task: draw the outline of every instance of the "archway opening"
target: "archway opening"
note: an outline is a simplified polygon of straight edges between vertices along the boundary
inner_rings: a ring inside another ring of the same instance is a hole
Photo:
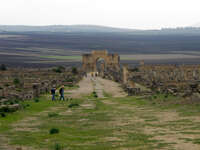
[[[102,58],[97,58],[96,63],[96,71],[97,71],[99,75],[103,76],[103,75],[106,70],[106,64],[104,59]]]

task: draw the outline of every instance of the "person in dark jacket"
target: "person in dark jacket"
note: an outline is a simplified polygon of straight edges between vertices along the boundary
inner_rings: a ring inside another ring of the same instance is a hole
[[[64,100],[64,85],[60,88],[59,92],[60,96],[60,100]]]
[[[51,90],[52,100],[53,102],[55,100],[56,88],[54,86]]]

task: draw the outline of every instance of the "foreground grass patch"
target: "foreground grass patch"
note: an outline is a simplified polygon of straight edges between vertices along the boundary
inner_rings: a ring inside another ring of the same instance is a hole
[[[21,117],[10,122],[5,120],[4,121],[10,127],[0,129],[4,130],[3,134],[8,137],[11,145],[16,145],[30,147],[36,149],[44,149],[54,150],[57,143],[57,149],[61,148],[64,150],[115,150],[128,149],[145,150],[160,149],[164,148],[169,149],[173,149],[173,145],[180,142],[155,139],[157,136],[164,137],[172,133],[183,134],[183,138],[189,134],[197,136],[196,132],[199,132],[198,123],[186,118],[182,119],[177,116],[177,118],[169,118],[165,119],[161,114],[167,113],[167,111],[179,110],[181,107],[176,105],[174,106],[170,104],[167,108],[163,109],[161,104],[153,104],[152,100],[144,99],[140,97],[112,98],[113,97],[101,99],[92,97],[85,97],[81,99],[75,99],[68,101],[59,101],[53,102],[45,98],[40,98],[39,102],[24,102],[30,105],[27,109],[12,114],[8,114],[8,118],[12,119],[11,115],[16,116],[21,116]],[[198,137],[190,141],[193,144],[200,144]],[[17,122],[22,122],[19,127],[12,126]],[[186,130],[193,128],[197,128],[195,132]],[[157,96],[154,100],[159,100],[163,96]],[[178,137],[177,137],[177,140],[186,141]],[[52,129],[54,134],[49,134]],[[26,119],[30,117],[34,117],[34,119]]]
[[[36,101],[38,102],[33,101],[29,101],[21,102],[21,104],[25,106],[30,106],[18,111],[14,113],[8,113],[7,112],[6,117],[0,119],[0,132],[3,132],[11,128],[11,124],[21,120],[28,116],[30,116],[34,114],[38,113],[45,110],[46,109],[53,106],[57,105],[56,103],[52,103],[52,101],[48,100],[46,96],[43,96]]]

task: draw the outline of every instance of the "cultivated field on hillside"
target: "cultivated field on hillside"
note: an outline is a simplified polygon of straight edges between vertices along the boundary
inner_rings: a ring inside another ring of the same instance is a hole
[[[123,33],[70,33],[36,32],[13,33],[7,32],[0,34],[0,63],[4,63],[12,66],[41,67],[45,67],[59,65],[72,65],[70,64],[80,65],[81,59],[81,55],[84,53],[88,53],[92,50],[98,50],[107,49],[111,53],[117,53],[121,55],[121,59],[123,63],[137,64],[139,60],[144,60],[148,63],[160,63],[183,64],[183,63],[190,64],[195,64],[199,63],[200,52],[199,54],[200,47],[199,42],[200,36],[196,35],[160,35],[148,35],[142,34],[142,35]]]

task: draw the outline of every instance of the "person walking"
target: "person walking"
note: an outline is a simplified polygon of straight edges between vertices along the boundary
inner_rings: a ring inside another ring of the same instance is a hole
[[[60,88],[59,92],[60,96],[60,100],[65,100],[64,97],[64,85]]]
[[[55,100],[56,88],[54,86],[51,90],[52,100],[53,102]]]

